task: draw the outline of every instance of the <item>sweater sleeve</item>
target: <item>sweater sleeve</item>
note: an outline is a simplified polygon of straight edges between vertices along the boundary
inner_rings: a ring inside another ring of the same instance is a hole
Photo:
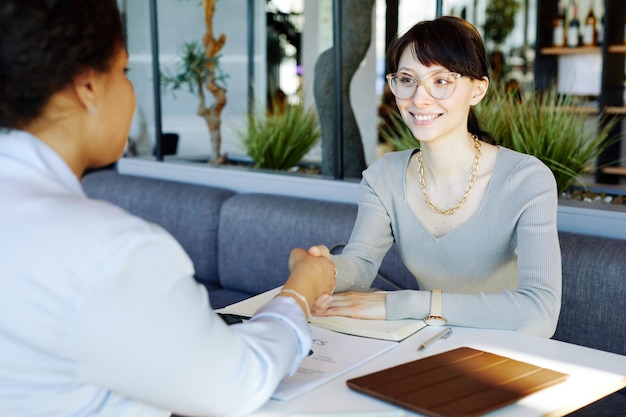
[[[359,188],[358,213],[351,236],[341,255],[330,256],[337,268],[337,279],[336,292],[351,291],[366,291],[370,288],[385,255],[394,243],[390,215],[381,198],[385,198],[375,190],[378,181],[385,161],[381,160],[369,167],[364,173]]]

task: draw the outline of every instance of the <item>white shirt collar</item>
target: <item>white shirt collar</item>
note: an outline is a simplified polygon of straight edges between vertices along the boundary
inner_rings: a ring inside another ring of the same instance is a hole
[[[28,166],[40,172],[46,176],[54,178],[72,192],[81,195],[85,195],[80,182],[68,165],[54,150],[45,143],[33,135],[27,132],[19,130],[0,131],[0,158],[6,158]]]

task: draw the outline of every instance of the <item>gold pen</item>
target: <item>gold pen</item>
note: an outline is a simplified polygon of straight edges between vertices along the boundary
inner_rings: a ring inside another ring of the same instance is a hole
[[[440,339],[446,339],[451,335],[452,331],[452,329],[448,327],[448,328],[443,329],[443,330],[424,342],[419,346],[417,350],[420,351],[424,350],[427,347]]]

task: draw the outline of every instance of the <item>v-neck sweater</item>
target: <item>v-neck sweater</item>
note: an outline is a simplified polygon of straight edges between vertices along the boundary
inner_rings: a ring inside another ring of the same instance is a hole
[[[413,150],[388,153],[365,170],[359,189],[358,214],[351,237],[342,254],[332,256],[338,271],[337,291],[368,291],[384,257],[395,241],[403,261],[418,283],[419,290],[401,290],[388,292],[386,302],[386,319],[425,318],[430,312],[430,290],[442,290],[443,314],[450,325],[516,330],[547,337],[552,336],[556,328],[561,303],[561,260],[557,229],[557,188],[553,173],[536,157],[499,147],[497,158],[487,189],[477,212],[460,225],[441,237],[434,237],[417,218],[408,203],[407,194],[420,191],[407,189],[405,183],[407,169]]]

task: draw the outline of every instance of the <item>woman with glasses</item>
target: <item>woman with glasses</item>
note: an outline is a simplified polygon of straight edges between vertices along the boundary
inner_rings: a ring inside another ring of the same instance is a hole
[[[146,222],[106,202],[86,198],[80,183],[84,170],[113,164],[124,152],[136,101],[133,88],[126,75],[128,59],[116,0],[2,0],[0,8],[0,417],[48,416],[166,417],[174,413],[197,416],[232,416],[250,413],[267,401],[285,375],[295,372],[312,344],[308,321],[309,307],[322,292],[331,292],[335,281],[331,261],[308,255],[304,249],[293,250],[289,263],[291,274],[279,295],[259,309],[250,321],[229,326],[212,310],[205,287],[195,281],[193,264],[176,240],[162,228]]]
[[[473,109],[487,94],[489,83],[488,65],[483,41],[474,26],[459,18],[447,16],[417,24],[391,45],[387,55],[389,73],[386,77],[400,113],[416,140],[416,149],[387,154],[364,171],[360,187],[358,216],[349,242],[340,255],[330,255],[327,248],[319,245],[310,249],[311,253],[330,257],[336,265],[337,277],[336,294],[319,296],[313,310],[317,316],[341,315],[369,319],[425,319],[427,323],[514,330],[550,337],[555,331],[561,300],[561,262],[556,223],[557,193],[555,180],[550,170],[536,158],[491,144],[490,136],[481,130]],[[407,267],[415,277],[420,289],[383,292],[368,291],[384,256],[395,242]]]

